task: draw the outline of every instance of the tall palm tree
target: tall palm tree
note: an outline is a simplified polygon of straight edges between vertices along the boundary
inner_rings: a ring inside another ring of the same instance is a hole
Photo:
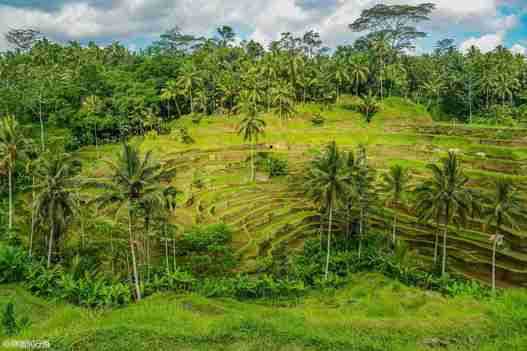
[[[249,141],[251,144],[251,171],[250,182],[255,180],[254,146],[255,142],[257,142],[260,136],[264,134],[266,125],[265,121],[257,116],[257,109],[249,102],[244,102],[251,106],[247,106],[246,115],[242,120],[239,125],[237,131],[238,135],[243,135],[244,141]]]
[[[279,84],[273,88],[272,92],[274,96],[273,102],[276,107],[280,121],[285,121],[291,118],[295,112],[294,103],[294,96],[293,87],[287,83],[283,84]]]
[[[305,184],[307,196],[319,203],[323,203],[328,210],[329,214],[327,236],[327,252],[324,278],[328,279],[332,228],[333,222],[333,212],[338,205],[344,198],[348,192],[348,171],[345,162],[345,158],[339,151],[334,141],[327,145],[325,152],[319,157],[312,161],[311,166],[306,174]]]
[[[337,60],[332,70],[332,78],[333,78],[335,82],[336,96],[336,103],[338,104],[340,100],[340,92],[344,84],[350,81],[350,79],[347,68],[344,64],[343,62]]]
[[[141,300],[141,295],[139,275],[137,267],[136,250],[138,239],[137,235],[133,232],[133,224],[142,203],[144,204],[147,199],[151,203],[163,203],[162,192],[160,189],[162,182],[169,181],[175,176],[175,169],[163,167],[160,163],[153,161],[151,156],[151,152],[147,152],[142,159],[138,148],[124,143],[122,152],[118,157],[117,162],[111,161],[106,161],[112,170],[112,176],[102,183],[97,182],[93,185],[106,189],[106,193],[94,200],[99,204],[99,208],[104,208],[110,206],[115,205],[114,209],[116,216],[125,214],[128,222],[129,246],[132,259],[132,265],[135,289],[137,299]]]
[[[35,224],[43,226],[46,225],[49,229],[47,264],[49,268],[52,259],[54,242],[59,242],[65,233],[70,222],[77,213],[79,201],[77,199],[75,190],[83,183],[78,176],[80,170],[80,166],[79,162],[73,160],[70,155],[64,154],[50,154],[44,156],[35,169],[35,183],[34,187],[35,197],[33,205],[35,216]]]
[[[432,205],[441,211],[444,226],[443,241],[442,275],[446,274],[447,241],[448,227],[453,221],[457,223],[463,223],[471,211],[474,204],[472,193],[466,186],[468,179],[465,175],[460,161],[454,152],[450,152],[440,168],[437,164],[429,164],[428,167],[432,172],[432,178],[421,184],[416,190],[419,207]],[[431,213],[422,209],[420,211]]]
[[[17,121],[13,116],[6,116],[0,120],[0,172],[7,173],[8,181],[9,202],[8,225],[10,230],[13,226],[14,214],[13,195],[15,186],[14,175],[17,159],[23,155],[24,147],[27,141],[22,134]]]
[[[190,106],[191,113],[194,113],[194,102],[193,98],[194,94],[194,90],[196,86],[202,83],[202,79],[200,71],[191,63],[186,63],[183,67],[180,75],[177,80],[177,85],[180,90],[189,96]]]
[[[368,79],[369,71],[367,64],[353,60],[350,63],[350,81],[355,87],[356,96],[359,96],[359,89],[360,85],[365,83]]]
[[[393,220],[392,233],[392,241],[395,245],[396,238],[397,224],[398,215],[397,214],[397,208],[403,204],[408,190],[409,176],[407,169],[400,165],[393,165],[388,172],[383,175],[382,191],[386,194],[386,205],[395,207]]]
[[[177,100],[179,89],[176,81],[172,79],[167,81],[165,85],[161,90],[161,92],[160,97],[161,101],[166,101],[167,113],[167,118],[170,118],[171,115],[170,110],[170,102],[173,101],[175,102],[177,111],[178,111],[178,117],[179,115],[180,117],[181,113]]]
[[[365,232],[365,228],[367,225],[368,214],[372,203],[376,197],[376,192],[374,188],[375,174],[374,170],[367,163],[365,157],[360,163],[353,178],[353,193],[357,204],[360,210],[359,227],[359,239],[358,256],[361,257],[362,243]]]
[[[500,177],[494,182],[494,194],[485,202],[489,204],[487,207],[487,223],[490,225],[494,223],[495,229],[495,233],[489,238],[493,244],[492,263],[492,289],[495,290],[496,282],[496,252],[497,246],[501,244],[504,236],[500,234],[500,232],[502,225],[507,224],[513,227],[519,227],[515,219],[525,215],[524,205],[521,198],[518,193],[517,189],[511,180],[506,178]]]

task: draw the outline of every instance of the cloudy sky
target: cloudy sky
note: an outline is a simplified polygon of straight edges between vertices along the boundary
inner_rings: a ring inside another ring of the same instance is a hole
[[[331,47],[352,42],[358,35],[347,30],[347,25],[355,20],[362,10],[379,3],[395,4],[399,3],[416,4],[428,1],[402,0],[381,1],[375,0],[0,0],[0,32],[4,33],[11,28],[37,28],[50,38],[57,41],[79,40],[83,43],[93,40],[103,46],[117,40],[132,49],[144,47],[158,38],[160,33],[177,25],[187,32],[199,35],[211,35],[216,27],[225,24],[232,26],[242,38],[268,42],[276,38],[280,32],[288,31],[298,33],[312,29],[319,31],[326,45]],[[439,38],[453,38],[462,49],[475,45],[484,50],[490,50],[501,44],[527,54],[527,0],[431,0],[438,5],[430,22],[422,25],[422,29],[430,33],[429,37],[418,43],[418,51],[428,51]],[[0,41],[0,51],[9,47],[1,36]]]

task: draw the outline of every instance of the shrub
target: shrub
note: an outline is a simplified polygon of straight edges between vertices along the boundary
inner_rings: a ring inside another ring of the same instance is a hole
[[[0,283],[9,283],[22,281],[24,278],[24,274],[26,267],[28,263],[27,253],[18,247],[6,246],[0,244]]]
[[[315,112],[311,119],[311,122],[313,126],[318,127],[323,126],[325,123],[325,119],[320,111],[316,112]]]
[[[30,325],[30,321],[27,317],[23,317],[17,320],[15,313],[14,307],[13,303],[9,302],[2,313],[1,324],[5,335],[9,336],[13,336],[17,335],[25,328]]]

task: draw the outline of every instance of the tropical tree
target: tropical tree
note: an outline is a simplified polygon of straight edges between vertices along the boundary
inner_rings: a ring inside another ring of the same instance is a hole
[[[372,92],[371,89],[368,94],[363,96],[361,102],[359,106],[359,109],[364,116],[366,120],[368,124],[371,120],[374,114],[380,109],[380,105],[376,97]]]
[[[356,96],[359,96],[359,91],[360,85],[366,83],[368,79],[369,71],[367,64],[357,60],[350,60],[350,65],[349,69],[350,73],[350,82],[355,86],[355,90]]]
[[[112,175],[103,182],[96,182],[92,184],[107,191],[95,200],[101,209],[112,205],[116,216],[126,215],[128,225],[129,243],[136,296],[139,301],[141,298],[140,281],[137,267],[136,248],[139,240],[138,236],[133,230],[135,221],[142,205],[148,202],[162,204],[164,200],[162,196],[162,182],[169,182],[175,175],[175,169],[163,167],[160,163],[154,161],[150,152],[146,153],[142,159],[138,148],[129,144],[123,144],[123,150],[116,161],[106,161],[111,169]]]
[[[397,208],[401,206],[404,203],[408,189],[409,177],[408,170],[400,165],[393,165],[388,172],[383,175],[383,179],[382,190],[386,196],[385,200],[387,205],[395,207],[394,213],[392,231],[392,241],[395,245],[397,228],[397,221],[398,217],[397,212]]]
[[[487,224],[491,225],[494,224],[495,232],[490,238],[492,245],[492,289],[495,290],[496,284],[496,252],[497,246],[503,243],[504,236],[500,232],[503,225],[508,225],[518,229],[518,224],[516,219],[525,216],[525,212],[524,205],[516,187],[510,179],[501,177],[495,180],[494,187],[494,193],[484,202],[489,204],[486,206],[487,218]]]
[[[166,82],[165,86],[161,89],[161,93],[160,97],[161,101],[165,101],[167,109],[167,118],[170,118],[171,115],[170,110],[170,102],[173,101],[175,102],[179,117],[181,113],[177,99],[179,90],[178,85],[176,80],[171,79]]]
[[[340,153],[335,142],[332,142],[327,145],[324,153],[312,161],[307,173],[305,181],[306,195],[317,203],[323,203],[328,210],[329,216],[328,220],[327,239],[327,251],[324,278],[328,278],[331,247],[331,239],[333,220],[333,213],[336,207],[344,200],[348,190],[348,172],[344,155]]]
[[[35,216],[35,225],[46,226],[49,230],[47,262],[47,266],[50,267],[52,259],[54,243],[60,241],[67,231],[69,223],[74,219],[78,212],[78,206],[79,202],[76,195],[75,189],[82,185],[82,180],[79,176],[80,170],[80,163],[67,154],[50,154],[43,155],[35,170],[35,183],[34,187],[35,197],[33,204]]]
[[[28,141],[23,135],[18,124],[18,121],[12,116],[6,116],[0,120],[0,172],[7,173],[8,181],[9,202],[8,223],[9,229],[11,229],[13,225],[14,215],[13,195],[15,186],[14,176],[17,159],[23,156],[24,148]]]
[[[243,135],[244,141],[249,141],[251,144],[251,172],[250,181],[255,181],[255,175],[254,144],[258,141],[259,137],[265,133],[266,124],[264,120],[258,117],[257,113],[257,109],[250,104],[250,106],[247,106],[246,115],[241,121],[238,127],[237,131],[238,135]]]
[[[332,77],[335,82],[336,96],[336,103],[338,104],[340,100],[341,91],[344,84],[350,81],[350,77],[349,76],[347,67],[345,66],[343,62],[337,60],[332,70]]]
[[[281,121],[285,121],[291,118],[295,112],[294,104],[294,100],[293,87],[289,84],[278,84],[273,90],[273,96],[274,94],[273,102],[276,107],[276,111],[280,120]]]
[[[362,247],[362,242],[364,238],[368,217],[370,207],[376,197],[376,192],[374,188],[375,174],[374,170],[368,165],[365,158],[362,159],[355,173],[353,181],[353,193],[358,207],[360,211],[359,224],[359,237],[358,256],[361,257]]]
[[[474,205],[473,194],[466,186],[468,179],[464,173],[460,161],[455,152],[449,152],[448,157],[443,161],[442,168],[435,164],[427,165],[432,172],[432,178],[424,182],[416,189],[417,199],[422,211],[430,216],[431,210],[425,210],[423,207],[433,205],[436,211],[441,210],[441,216],[444,224],[443,241],[442,275],[446,274],[447,241],[448,229],[449,225],[454,221],[458,224],[463,223],[471,212]]]
[[[182,69],[181,74],[177,80],[177,85],[180,91],[187,95],[188,95],[190,103],[190,112],[194,114],[194,91],[195,87],[203,82],[200,71],[191,63],[186,63]]]

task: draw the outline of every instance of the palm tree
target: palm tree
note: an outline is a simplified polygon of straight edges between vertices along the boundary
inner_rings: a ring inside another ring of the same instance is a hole
[[[290,119],[293,114],[295,113],[293,88],[290,84],[284,83],[286,84],[279,84],[273,89],[273,93],[274,97],[273,102],[276,106],[276,110],[278,114],[280,121],[284,121]]]
[[[442,275],[446,275],[446,264],[448,227],[453,220],[459,224],[464,222],[474,205],[472,193],[466,186],[468,179],[465,175],[462,168],[461,163],[454,152],[450,152],[447,157],[443,162],[442,168],[433,163],[427,166],[432,172],[432,178],[419,186],[416,190],[419,207],[433,205],[440,210],[444,225],[443,240]],[[430,211],[420,210],[426,212],[431,213]]]
[[[354,196],[360,210],[359,227],[359,239],[358,256],[361,257],[362,246],[362,242],[365,232],[364,230],[367,224],[368,213],[372,202],[376,199],[376,193],[373,184],[375,180],[375,173],[373,169],[369,167],[364,157],[364,160],[360,162],[354,177],[353,188]]]
[[[193,98],[194,90],[195,86],[201,84],[202,80],[200,73],[194,66],[193,64],[188,63],[183,66],[181,74],[177,80],[177,86],[181,91],[189,96],[191,113],[194,113],[194,107]]]
[[[249,102],[244,102],[250,105],[246,107],[246,117],[243,118],[238,127],[237,131],[238,135],[243,135],[244,141],[250,141],[251,145],[251,171],[250,182],[255,180],[254,148],[254,144],[258,141],[260,135],[263,135],[265,132],[266,122],[262,119],[258,118],[257,113],[256,107]]]
[[[370,122],[374,114],[379,110],[380,106],[375,95],[373,94],[371,90],[370,90],[368,94],[369,95],[364,95],[361,102],[359,106],[359,110],[365,115],[366,121],[368,123]]]
[[[334,209],[343,199],[348,192],[348,171],[345,162],[345,158],[339,151],[334,141],[327,145],[325,152],[319,157],[312,161],[311,166],[306,176],[305,183],[307,196],[314,200],[317,203],[323,203],[329,212],[328,226],[327,253],[324,278],[328,279],[330,254],[333,214]]]
[[[14,217],[13,195],[15,186],[14,179],[15,166],[18,158],[23,155],[23,147],[27,142],[27,141],[22,134],[17,121],[13,116],[7,116],[0,120],[0,171],[7,173],[8,179],[9,203],[8,223],[9,229],[12,229]]]
[[[133,229],[134,218],[141,207],[142,203],[144,204],[148,201],[151,203],[163,203],[162,192],[160,189],[162,181],[169,181],[175,176],[175,170],[172,168],[165,168],[160,164],[152,160],[151,156],[151,152],[147,152],[141,160],[139,148],[124,143],[122,152],[119,156],[117,162],[110,161],[106,161],[112,170],[112,176],[103,183],[94,183],[94,185],[105,189],[108,191],[99,197],[95,201],[99,204],[99,208],[104,208],[112,205],[116,205],[114,209],[116,216],[125,211],[128,223],[129,241],[130,251],[132,258],[132,267],[137,300],[141,300],[140,282],[137,268],[136,247],[138,241]]]
[[[359,96],[359,89],[360,85],[365,83],[368,79],[369,71],[368,65],[360,62],[352,61],[350,63],[350,79],[351,83],[355,85],[356,96]]]
[[[52,258],[54,241],[58,243],[67,230],[68,225],[77,213],[79,204],[74,189],[78,188],[82,182],[78,175],[80,171],[80,164],[72,159],[68,154],[50,154],[44,156],[35,169],[35,177],[36,179],[34,187],[35,197],[33,205],[35,216],[35,224],[43,225],[47,225],[50,232],[48,242],[47,266],[50,267]]]
[[[500,177],[494,182],[494,195],[485,201],[485,202],[489,203],[487,210],[487,222],[490,226],[493,222],[495,226],[495,233],[490,237],[490,241],[493,242],[492,265],[492,289],[495,290],[496,284],[495,270],[496,264],[496,249],[503,241],[504,236],[499,233],[503,224],[508,224],[513,227],[519,227],[515,219],[515,218],[524,216],[524,209],[521,197],[519,195],[516,188],[511,180],[506,178]]]
[[[340,100],[340,91],[342,87],[345,83],[350,81],[350,77],[349,77],[347,69],[343,63],[344,62],[337,61],[334,66],[332,72],[333,79],[335,80],[336,84],[335,83],[336,93],[336,103],[338,104]]]
[[[177,100],[178,94],[179,89],[178,88],[177,81],[176,81],[172,79],[167,81],[165,87],[162,88],[160,97],[161,101],[166,101],[167,105],[166,104],[167,110],[167,118],[170,118],[170,103],[171,101],[175,101],[176,107],[178,111],[178,117],[179,115],[180,117],[181,113]]]
[[[396,238],[397,224],[398,215],[397,217],[397,208],[404,202],[408,187],[409,177],[408,170],[400,165],[393,165],[390,169],[383,177],[382,191],[386,194],[386,205],[395,207],[394,213],[392,235],[392,241],[395,245]]]

